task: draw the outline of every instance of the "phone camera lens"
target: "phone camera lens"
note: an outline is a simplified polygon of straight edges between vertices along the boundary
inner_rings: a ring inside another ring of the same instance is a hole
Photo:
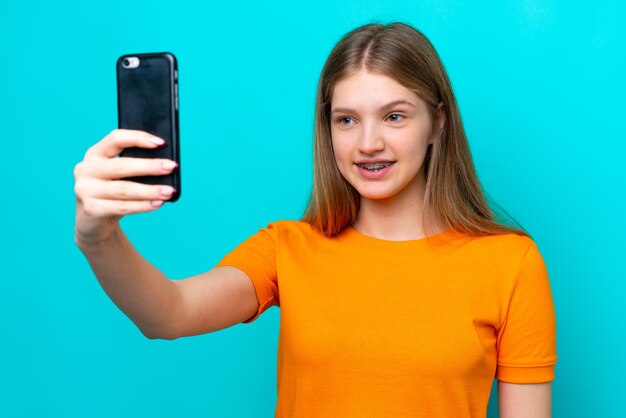
[[[123,61],[123,65],[126,67],[128,67],[130,63],[131,62],[127,59],[124,59]]]

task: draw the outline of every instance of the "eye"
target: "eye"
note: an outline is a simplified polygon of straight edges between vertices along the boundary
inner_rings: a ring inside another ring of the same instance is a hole
[[[400,114],[396,113],[392,113],[394,114],[390,114],[388,117],[392,122],[396,122],[402,120],[400,119],[405,117],[404,116]]]
[[[337,122],[342,125],[348,125],[351,119],[352,118],[343,116],[344,117],[341,117],[337,118]],[[344,123],[347,119],[348,123]]]

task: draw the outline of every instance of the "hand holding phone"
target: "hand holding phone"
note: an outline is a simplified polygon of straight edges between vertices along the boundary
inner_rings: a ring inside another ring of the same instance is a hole
[[[147,176],[165,178],[176,168],[176,163],[170,159],[150,158],[115,158],[124,150],[130,147],[153,150],[160,146],[160,139],[143,131],[116,129],[88,149],[83,160],[74,166],[76,209],[75,238],[77,243],[98,243],[108,239],[118,226],[118,221],[125,215],[156,210],[174,194],[174,189],[167,185],[149,185],[120,179],[120,177]]]
[[[148,184],[160,184],[172,186],[176,191],[169,201],[173,202],[179,199],[181,192],[181,181],[178,106],[178,65],[174,55],[168,52],[158,53],[126,54],[120,57],[117,62],[118,118],[120,129],[144,131],[166,140],[164,145],[154,149],[137,147],[126,148],[120,153],[120,157],[169,159],[177,163],[179,167],[166,175],[156,175],[128,177],[121,179]]]

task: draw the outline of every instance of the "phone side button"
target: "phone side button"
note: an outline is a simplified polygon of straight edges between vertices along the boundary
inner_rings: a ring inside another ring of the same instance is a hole
[[[178,109],[178,84],[175,84],[175,105],[177,111]]]

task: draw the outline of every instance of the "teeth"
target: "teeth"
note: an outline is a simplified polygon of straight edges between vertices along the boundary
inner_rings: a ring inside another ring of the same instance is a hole
[[[377,171],[388,166],[392,164],[391,162],[383,162],[379,163],[368,163],[358,164],[359,166],[368,170],[372,170]]]

